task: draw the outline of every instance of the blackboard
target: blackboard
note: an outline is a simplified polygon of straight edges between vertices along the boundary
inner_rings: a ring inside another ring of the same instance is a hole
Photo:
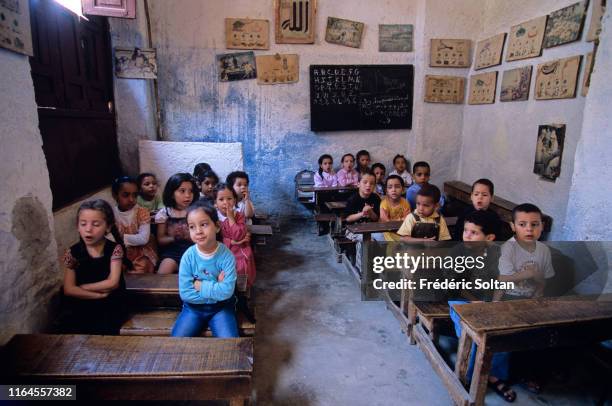
[[[311,131],[365,130],[382,129],[410,129],[412,124],[412,114],[414,71],[413,65],[310,65],[310,76]]]

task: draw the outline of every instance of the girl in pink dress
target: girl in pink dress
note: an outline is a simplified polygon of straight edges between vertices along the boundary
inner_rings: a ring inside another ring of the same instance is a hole
[[[337,173],[337,180],[339,186],[359,186],[359,174],[353,167],[355,160],[354,156],[351,153],[343,155],[341,162],[342,162],[342,168]]]

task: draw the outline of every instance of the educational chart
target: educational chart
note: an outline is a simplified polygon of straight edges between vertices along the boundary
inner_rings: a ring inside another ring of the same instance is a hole
[[[412,114],[414,71],[413,65],[310,65],[311,131],[320,131],[395,129],[410,129],[412,124]]]
[[[599,38],[600,33],[602,28],[602,18],[605,11],[604,0],[592,0],[592,11],[590,23],[588,32],[586,37],[586,41],[589,42],[594,41]]]
[[[217,56],[217,61],[219,76],[219,80],[223,82],[250,79],[255,79],[257,75],[255,57],[253,52],[239,52],[241,53],[222,54]]]
[[[360,22],[352,21],[328,16],[325,40],[326,42],[355,48],[359,48],[361,46],[361,42],[364,29],[364,24]]]
[[[297,54],[277,54],[275,55],[260,55],[256,57],[257,71],[257,83],[261,85],[272,84],[294,83],[299,81],[299,58]]]
[[[585,97],[587,96],[590,85],[590,82],[592,70],[593,52],[587,54],[586,59],[585,69],[583,77],[581,95]]]
[[[231,49],[258,49],[265,50],[269,49],[269,20],[237,18],[226,18],[225,21],[226,48]]]
[[[413,52],[413,25],[403,25],[395,24],[391,25],[383,24],[379,24],[379,52]]]
[[[528,100],[532,70],[532,65],[506,71],[503,73],[500,96],[500,101],[523,101]]]
[[[470,76],[469,95],[468,104],[472,105],[483,104],[491,104],[495,102],[495,97],[497,78],[497,71],[489,72]]]
[[[315,39],[316,0],[275,0],[275,37],[276,43],[293,44],[313,44]]]
[[[468,68],[470,65],[471,57],[470,53],[471,47],[471,41],[464,39],[431,39],[430,54],[430,67],[441,67]]]
[[[556,11],[550,14],[548,18],[543,45],[544,49],[579,40],[586,12],[587,1],[582,1]]]
[[[146,79],[157,79],[157,72],[156,49],[124,48],[115,48],[115,71],[116,77],[121,78]]]
[[[544,179],[555,181],[560,174],[562,157],[566,127],[565,124],[558,125],[552,124],[550,125],[539,125],[538,132],[534,165],[534,173],[539,175]]]
[[[536,78],[535,91],[535,99],[540,100],[571,98],[575,97],[578,74],[582,57],[579,55],[573,57],[561,59],[538,65]]]
[[[474,69],[477,70],[501,64],[504,43],[506,35],[504,32],[477,43],[475,55],[475,64]]]
[[[506,56],[506,61],[510,61],[531,58],[540,56],[542,52],[542,44],[546,27],[547,16],[542,16],[517,25],[513,26],[510,31]]]
[[[464,100],[465,92],[465,78],[462,77],[452,76],[425,75],[425,96],[424,101],[431,103],[462,104]]]
[[[29,0],[0,0],[0,46],[13,51],[26,55],[33,56],[32,38],[31,34]]]

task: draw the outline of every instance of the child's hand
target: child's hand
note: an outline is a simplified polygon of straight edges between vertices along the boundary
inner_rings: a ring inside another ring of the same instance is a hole
[[[219,283],[224,281],[225,275],[224,271],[221,271],[219,275],[218,274],[218,278],[217,280]]]
[[[194,283],[194,289],[199,292],[201,291],[202,282],[199,280],[195,280]]]
[[[245,242],[250,242],[251,240],[252,234],[249,232],[247,232],[245,238],[242,240]]]
[[[250,198],[250,194],[248,189],[246,189],[243,193],[243,200],[249,200]]]
[[[539,274],[537,266],[534,262],[528,262],[524,264],[523,264],[521,268],[521,272],[525,278],[530,279],[537,279]]]
[[[226,213],[226,217],[232,220],[235,220],[235,211],[233,207],[227,207]]]
[[[105,298],[109,296],[110,292],[98,292],[99,298],[100,299],[101,299]]]

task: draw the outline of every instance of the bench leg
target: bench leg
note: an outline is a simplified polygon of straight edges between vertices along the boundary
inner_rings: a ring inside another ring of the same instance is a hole
[[[416,325],[417,313],[416,308],[412,300],[408,300],[408,307],[407,309],[409,325],[408,328],[409,341],[411,345],[415,345],[417,343],[416,342],[414,334],[414,329]]]
[[[467,380],[467,376],[466,378],[471,353],[472,343],[472,339],[467,333],[465,327],[462,322],[462,329],[457,352],[457,358],[455,368],[455,373],[462,383],[466,384]]]
[[[248,398],[234,398],[229,400],[229,406],[247,406],[251,403],[250,402]]]
[[[483,406],[486,393],[489,374],[493,353],[487,350],[484,342],[483,345],[478,345],[472,380],[470,387],[470,397],[474,402],[476,406]]]

